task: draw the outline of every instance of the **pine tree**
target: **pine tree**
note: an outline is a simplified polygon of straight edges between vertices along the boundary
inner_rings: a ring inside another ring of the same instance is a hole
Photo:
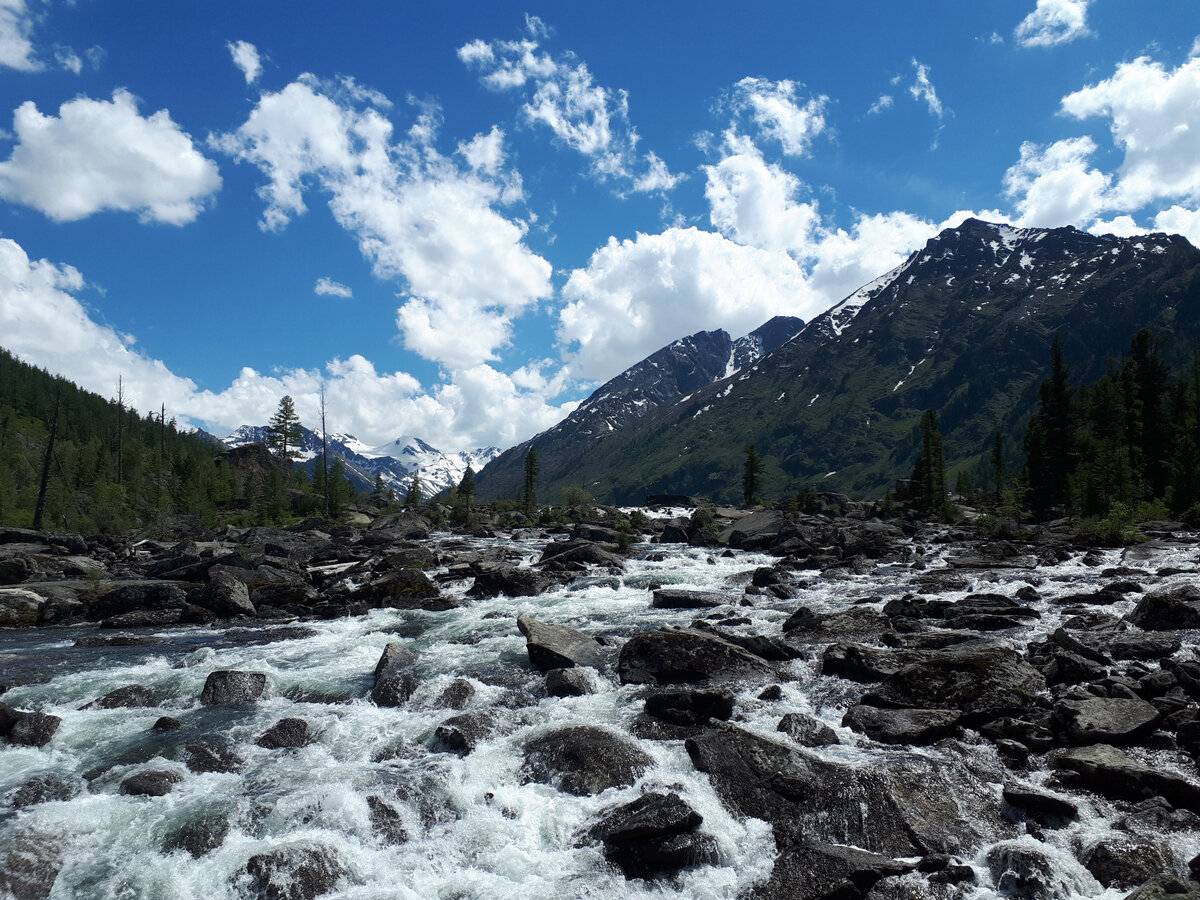
[[[744,504],[752,505],[761,488],[762,475],[765,469],[765,465],[759,456],[755,445],[751,443],[744,448],[745,456],[742,481]]]
[[[467,508],[470,509],[475,491],[475,473],[469,465],[464,472],[457,489],[458,496],[464,503]]]
[[[296,412],[293,399],[288,395],[283,395],[277,411],[270,421],[268,428],[269,433],[268,446],[279,451],[280,456],[286,458],[295,458],[299,456],[298,445],[302,438],[301,423]]]
[[[946,512],[945,470],[943,444],[936,413],[931,409],[923,413],[920,425],[921,441],[921,453],[914,468],[911,480],[911,497],[914,507],[929,517],[942,518]]]
[[[422,492],[422,487],[419,476],[419,472],[415,472],[405,497],[404,505],[407,507],[416,507],[421,505],[423,499]]]
[[[995,435],[993,444],[991,460],[995,481],[995,498],[998,503],[1002,498],[1005,474],[1004,453],[1004,434],[998,430]]]
[[[523,501],[526,514],[531,516],[537,511],[536,485],[540,471],[536,450],[531,447],[526,455],[524,463],[524,486]]]

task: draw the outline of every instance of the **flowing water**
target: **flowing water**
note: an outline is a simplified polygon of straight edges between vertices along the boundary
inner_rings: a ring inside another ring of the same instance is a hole
[[[705,776],[695,771],[681,741],[641,741],[655,764],[633,787],[580,798],[522,778],[522,744],[553,726],[589,723],[626,731],[640,712],[644,689],[620,685],[611,673],[595,677],[596,693],[584,697],[547,698],[541,675],[530,665],[515,618],[522,613],[619,641],[637,630],[691,622],[696,612],[650,609],[650,584],[728,591],[736,603],[755,568],[776,562],[769,556],[647,544],[622,576],[585,578],[535,598],[475,600],[448,612],[377,611],[362,617],[254,630],[170,629],[149,646],[75,648],[92,627],[0,632],[0,680],[14,686],[2,697],[9,705],[59,715],[63,724],[45,748],[0,747],[0,863],[58,875],[49,896],[59,898],[232,898],[245,896],[247,859],[280,848],[320,847],[335,854],[343,871],[333,896],[348,898],[720,898],[748,897],[770,874],[775,854],[771,828],[757,819],[739,820],[724,809]],[[577,839],[602,811],[657,788],[676,792],[705,817],[702,829],[716,837],[720,860],[658,881],[627,880],[604,861],[600,848]],[[788,662],[781,700],[756,700],[757,688],[739,698],[735,719],[741,726],[776,738],[775,724],[786,712],[806,712],[836,729],[846,745],[817,751],[850,763],[877,753],[839,722],[861,687],[817,675],[819,658]],[[754,605],[727,610],[750,620],[743,632],[777,635],[782,621],[802,603],[818,611],[842,609],[867,596],[888,598],[911,589],[912,569],[883,566],[871,572],[807,577],[796,601],[754,596]],[[1040,848],[1054,863],[1052,897],[1121,897],[1129,891],[1103,890],[1071,852],[1110,833],[1112,810],[1097,798],[1084,804],[1080,821],[1048,834]],[[496,714],[496,729],[468,756],[440,751],[433,730],[452,714],[438,699],[455,679],[467,679],[474,690],[464,710],[487,709]],[[368,699],[375,665],[385,645],[396,639],[420,653],[420,686],[404,707],[379,709]],[[942,595],[951,600],[977,589],[1011,593],[1031,580],[1046,597],[1099,586],[1101,568],[1069,564],[1006,575]],[[203,708],[197,702],[208,673],[223,668],[267,673],[268,698],[237,707]],[[184,745],[215,734],[231,738],[246,764],[240,773],[193,774],[184,766]],[[271,750],[256,745],[257,736],[285,716],[305,719],[316,739],[300,749]],[[198,857],[170,847],[179,828],[200,821],[229,827],[218,847]],[[50,774],[70,785],[74,796],[16,809],[7,801],[23,783]],[[120,794],[123,779],[142,770],[170,770],[184,777],[166,797],[143,797]],[[82,709],[87,703],[129,683],[150,687],[161,701],[153,708]],[[1135,561],[1109,550],[1104,565],[1195,568],[1195,549],[1166,547]],[[406,840],[383,839],[372,826],[371,803],[379,798],[396,810]],[[998,888],[982,846],[973,860],[979,880],[966,896],[996,897]],[[1045,603],[1043,623],[1021,639],[1034,639],[1059,625],[1057,608]],[[1200,851],[1200,835],[1185,832],[1179,850],[1184,860]],[[543,542],[509,540],[529,563]],[[150,727],[165,714],[184,723],[177,731],[157,732]],[[469,583],[451,584],[446,592],[464,594]],[[944,564],[932,547],[930,569]],[[1022,775],[1036,785],[1047,772]],[[1133,600],[1108,610],[1122,615]]]

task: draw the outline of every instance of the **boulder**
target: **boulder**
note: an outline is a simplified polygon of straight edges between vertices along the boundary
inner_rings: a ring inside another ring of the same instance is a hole
[[[1078,808],[1075,803],[1055,795],[1051,794],[1022,785],[1008,784],[1003,788],[1002,795],[1005,801],[1043,826],[1055,828],[1062,827],[1078,818]]]
[[[69,800],[81,794],[81,786],[76,780],[68,779],[56,774],[46,774],[31,779],[22,784],[9,798],[14,809],[22,809],[48,802]]]
[[[166,795],[172,791],[175,785],[183,780],[183,775],[177,772],[169,770],[147,770],[135,774],[123,780],[120,786],[120,793],[128,795],[157,797]]]
[[[214,572],[197,602],[197,604],[215,613],[219,618],[248,618],[256,616],[257,611],[250,599],[249,591],[245,581],[228,572]]]
[[[583,696],[596,693],[596,688],[592,674],[593,670],[586,668],[574,667],[570,668],[557,668],[547,671],[545,681],[546,690],[549,695],[558,697],[577,696]]]
[[[1069,786],[1093,791],[1109,798],[1138,801],[1160,795],[1177,807],[1200,814],[1200,786],[1193,781],[1149,765],[1110,745],[1097,744],[1080,748],[1057,751],[1051,755],[1052,763],[1063,770],[1058,777]]]
[[[848,847],[808,841],[790,846],[775,861],[771,876],[767,883],[755,889],[755,900],[858,900],[866,895],[877,882],[886,877],[900,875],[912,870],[911,864],[882,855]]]
[[[306,721],[299,718],[290,717],[279,720],[255,740],[257,745],[269,749],[291,749],[303,747],[310,743],[314,739]]]
[[[620,653],[618,669],[623,684],[657,684],[704,683],[738,680],[774,680],[775,670],[767,661],[716,635],[692,628],[663,628],[652,631],[637,633],[626,642]]]
[[[604,647],[596,640],[580,631],[567,626],[550,624],[525,616],[517,618],[517,627],[527,640],[526,648],[531,663],[543,672],[554,669],[578,666],[601,667],[605,657]]]
[[[709,719],[728,720],[733,712],[735,700],[733,693],[727,690],[678,690],[655,693],[646,698],[644,708],[648,715],[679,725],[705,725]]]
[[[1001,842],[988,849],[986,862],[999,896],[1017,898],[1021,900],[1077,896],[1076,873],[1063,868],[1059,862],[1062,852],[1042,842],[1027,836],[1019,839]]]
[[[372,607],[382,607],[402,609],[422,609],[436,611],[454,608],[458,604],[451,598],[443,597],[439,589],[423,571],[413,568],[405,568],[390,571],[366,584],[352,594],[350,599],[355,602],[364,603]]]
[[[580,796],[597,794],[610,787],[630,787],[652,764],[654,760],[627,736],[598,727],[578,725],[555,728],[526,742],[524,750],[524,770],[528,780],[550,784],[562,791]]]
[[[885,649],[854,643],[835,643],[828,646],[822,656],[822,674],[841,677],[858,682],[869,683],[880,681],[908,666],[928,659],[931,655],[928,651]]]
[[[433,700],[436,706],[453,709],[464,709],[475,695],[475,688],[471,682],[464,678],[456,678]]]
[[[887,709],[871,706],[857,705],[850,708],[843,718],[842,724],[880,743],[893,744],[927,745],[952,736],[962,716],[958,710],[917,709]]]
[[[46,601],[38,594],[30,590],[15,588],[2,588],[0,592],[0,627],[16,627],[37,625]]]
[[[395,845],[403,844],[409,840],[409,835],[401,813],[390,803],[378,796],[372,795],[367,798],[369,820],[371,824],[372,830],[379,839],[386,844]]]
[[[495,729],[496,721],[494,714],[484,710],[477,710],[450,717],[435,728],[435,738],[443,748],[464,755],[471,753],[481,741]]]
[[[1173,861],[1160,840],[1140,835],[1122,835],[1101,840],[1084,856],[1083,861],[1089,872],[1106,888],[1134,888],[1173,868]]]
[[[242,768],[245,762],[226,738],[207,738],[186,745],[184,751],[184,760],[187,767],[192,773],[238,773]]]
[[[418,657],[416,653],[397,642],[390,642],[385,648],[375,668],[371,699],[377,706],[396,707],[406,702],[415,690],[418,683],[413,673]]]
[[[170,610],[181,610],[188,604],[185,586],[176,582],[145,581],[121,584],[101,594],[87,606],[86,617],[92,621],[109,619],[137,611],[151,611],[161,613]]]
[[[775,510],[760,510],[738,519],[735,523],[721,531],[718,536],[719,543],[738,549],[761,550],[769,549],[788,522],[783,514]]]
[[[1138,602],[1134,609],[1125,616],[1125,621],[1147,631],[1187,630],[1200,628],[1200,586],[1182,585],[1146,594]]]
[[[701,609],[714,608],[730,604],[736,604],[738,598],[719,592],[677,588],[661,588],[653,591],[651,603],[651,608],[680,610],[689,609]]]
[[[199,858],[217,849],[222,845],[230,830],[229,820],[225,815],[218,812],[211,812],[185,822],[165,835],[163,846],[165,853],[180,850],[186,852],[194,858]]]
[[[519,568],[511,566],[487,566],[476,569],[474,583],[468,594],[473,597],[489,597],[502,596],[513,597],[536,596],[560,584],[562,579],[555,575],[531,568]]]
[[[1061,700],[1054,707],[1053,729],[1060,739],[1070,744],[1078,745],[1095,744],[1128,745],[1141,743],[1153,732],[1160,715],[1154,706],[1140,699],[1119,699],[1098,698],[1083,700]]]
[[[597,565],[619,570],[623,570],[625,562],[623,558],[603,545],[584,539],[573,539],[566,542],[547,543],[537,565],[553,568],[573,565]]]
[[[131,684],[113,690],[92,702],[85,705],[82,709],[107,709],[149,707],[157,705],[157,697],[153,691],[141,685]]]
[[[606,858],[620,867],[627,878],[649,878],[688,866],[717,862],[717,844],[711,836],[697,831],[704,818],[677,795],[652,792],[610,811],[587,832],[588,837],[604,844]]]
[[[224,705],[257,701],[263,694],[267,686],[267,678],[266,674],[232,670],[217,670],[208,675],[200,699],[201,704],[205,706]]]
[[[311,900],[335,890],[347,871],[332,848],[317,846],[279,847],[248,859],[237,880],[246,888],[245,896],[270,900]]]
[[[837,734],[832,728],[816,719],[801,713],[787,713],[780,719],[776,730],[786,735],[797,744],[804,747],[815,747],[839,745],[841,741]]]
[[[6,738],[11,744],[23,746],[41,747],[48,743],[60,726],[62,721],[60,717],[38,711],[26,711],[16,710],[0,701],[0,737]]]

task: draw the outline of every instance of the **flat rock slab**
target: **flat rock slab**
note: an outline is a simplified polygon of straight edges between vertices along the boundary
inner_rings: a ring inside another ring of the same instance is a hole
[[[737,602],[737,598],[732,598],[728,595],[720,592],[675,588],[661,588],[653,591],[650,607],[660,609],[700,609],[715,608]]]
[[[1129,745],[1139,743],[1151,734],[1160,716],[1159,711],[1151,704],[1139,699],[1117,699],[1098,698],[1085,700],[1061,700],[1054,708],[1054,730],[1068,743],[1080,745],[1092,744]]]
[[[627,684],[693,684],[738,680],[766,680],[775,678],[776,671],[767,661],[716,635],[692,628],[666,628],[636,634],[628,640],[621,650],[618,666],[621,682]]]
[[[531,663],[544,673],[554,669],[582,666],[600,668],[605,660],[605,647],[593,638],[577,630],[567,626],[545,623],[530,617],[522,616],[517,619],[518,630],[526,637],[526,647]]]
[[[1195,782],[1151,766],[1110,745],[1096,744],[1091,746],[1054,752],[1052,762],[1060,768],[1075,774],[1078,786],[1110,798],[1139,801],[1160,795],[1177,807],[1200,813],[1200,787]]]
[[[890,744],[927,745],[951,736],[963,716],[956,710],[898,709],[887,709],[857,704],[845,713],[842,724],[878,742]]]

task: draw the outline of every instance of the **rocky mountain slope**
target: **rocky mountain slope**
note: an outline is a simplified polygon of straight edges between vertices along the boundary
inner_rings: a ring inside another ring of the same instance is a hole
[[[402,436],[379,447],[370,447],[348,434],[330,433],[328,437],[329,459],[341,458],[345,463],[348,477],[358,491],[373,491],[377,476],[400,497],[405,496],[414,474],[419,474],[425,498],[458,484],[468,465],[477,472],[500,453],[499,448],[491,447],[456,453],[446,453],[413,436]],[[320,459],[322,448],[320,432],[302,427],[299,463],[311,474]],[[230,448],[269,440],[269,427],[243,425],[221,441]]]
[[[660,406],[741,370],[802,330],[803,319],[779,315],[744,337],[734,340],[723,330],[700,332],[671,343],[604,384],[561,423],[536,437],[504,452],[487,466],[479,481],[481,495],[492,497],[515,497],[523,485],[524,459],[530,447],[538,453],[542,483],[554,485],[554,491],[541,493],[548,502],[557,502],[559,485],[571,483],[567,474],[572,471],[578,456],[604,437],[627,427]]]
[[[807,485],[875,496],[910,473],[918,450],[917,423],[925,408],[939,412],[950,478],[959,469],[977,472],[997,429],[1017,448],[1050,360],[1049,345],[1058,332],[1076,381],[1093,381],[1141,328],[1200,337],[1200,252],[1181,237],[1159,234],[1127,238],[1086,234],[1075,229],[1020,229],[971,219],[936,236],[898,268],[854,293],[745,370],[657,405],[631,423],[606,433],[552,430],[531,441],[540,454],[562,461],[542,470],[541,496],[550,496],[559,484],[583,484],[599,499],[639,503],[649,492],[697,493],[728,500],[739,497],[744,445],[754,442],[767,463],[765,496],[781,496]]]

